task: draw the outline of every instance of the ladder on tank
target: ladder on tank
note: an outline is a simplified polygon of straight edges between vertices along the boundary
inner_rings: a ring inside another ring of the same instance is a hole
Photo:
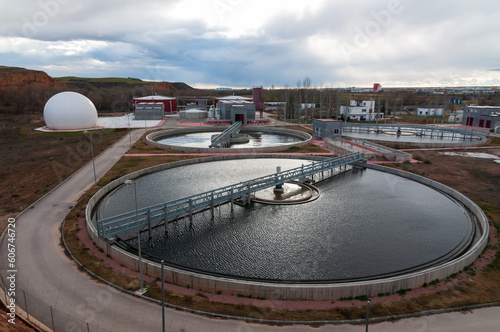
[[[218,135],[214,135],[211,140],[210,148],[218,148],[225,147],[229,145],[229,141],[231,137],[234,133],[238,133],[241,129],[242,123],[238,121],[233,124],[221,133]]]

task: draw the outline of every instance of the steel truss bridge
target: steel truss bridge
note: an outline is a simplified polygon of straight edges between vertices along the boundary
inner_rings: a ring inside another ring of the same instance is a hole
[[[489,137],[489,131],[466,129],[458,129],[438,127],[420,126],[407,125],[383,124],[369,123],[371,124],[351,123],[343,123],[343,131],[354,132],[376,132],[380,133],[386,131],[398,133],[398,131],[403,132],[410,132],[415,133],[416,136],[427,136],[439,138],[447,138],[463,140],[468,139],[478,139],[481,137]]]
[[[212,137],[211,142],[210,148],[214,148],[215,147],[219,148],[221,147],[225,147],[229,145],[229,141],[232,135],[239,132],[242,125],[240,121],[236,122],[226,129],[220,134]]]
[[[250,203],[254,193],[267,188],[282,185],[286,182],[295,181],[304,181],[308,178],[320,173],[325,177],[324,173],[330,171],[330,176],[334,175],[333,170],[344,168],[357,162],[365,162],[364,153],[354,153],[339,157],[335,157],[289,170],[276,173],[195,195],[159,204],[96,221],[99,237],[108,239],[112,239],[122,234],[148,227],[149,237],[151,237],[151,228],[164,223],[166,233],[168,222],[183,217],[189,217],[191,222],[193,214],[210,208],[213,216],[215,206],[227,203],[231,203],[231,211],[236,200],[245,203]]]

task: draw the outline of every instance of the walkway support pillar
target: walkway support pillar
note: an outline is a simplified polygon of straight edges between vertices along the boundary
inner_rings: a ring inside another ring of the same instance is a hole
[[[193,219],[192,216],[193,214],[192,199],[189,199],[189,219],[191,224]]]
[[[211,215],[213,219],[214,217],[214,194],[212,191],[211,196]]]
[[[234,204],[234,188],[231,188],[230,194],[230,198],[231,212],[233,212]]]
[[[247,185],[247,204],[249,205],[251,202],[251,185],[249,182]]]
[[[165,234],[168,234],[168,212],[166,204],[164,208],[163,207],[164,219],[164,226]]]
[[[149,209],[147,213],[148,230],[148,237],[150,241],[152,237],[151,232],[152,229],[151,224],[151,213]]]

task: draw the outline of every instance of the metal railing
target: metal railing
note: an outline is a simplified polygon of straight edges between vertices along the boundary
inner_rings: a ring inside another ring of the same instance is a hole
[[[357,123],[348,123],[343,123],[343,130],[351,132],[367,132],[374,131],[372,132],[391,131],[412,132],[419,136],[441,137],[441,138],[445,137],[455,139],[461,139],[479,137],[489,137],[489,131],[485,130],[462,129],[438,127],[420,126],[397,124],[381,124],[371,123],[367,124]]]
[[[225,130],[220,134],[212,137],[211,142],[210,148],[227,146],[229,142],[229,140],[233,134],[239,132],[240,129],[242,125],[242,123],[238,121],[233,124]]]
[[[163,203],[137,210],[138,218],[136,218],[136,210],[96,221],[99,236],[103,238],[108,238],[122,234],[122,233],[134,230],[138,227],[141,229],[148,227],[148,231],[151,232],[151,228],[163,223],[167,226],[168,222],[177,218],[187,216],[192,220],[192,216],[195,212],[207,209],[211,209],[213,214],[215,206],[226,203],[233,204],[235,200],[241,199],[245,202],[250,202],[253,193],[260,190],[283,184],[286,182],[297,180],[303,180],[309,176],[365,160],[363,153],[352,153],[339,158],[334,157],[323,161],[285,171],[279,172],[247,181],[209,191],[195,195]]]

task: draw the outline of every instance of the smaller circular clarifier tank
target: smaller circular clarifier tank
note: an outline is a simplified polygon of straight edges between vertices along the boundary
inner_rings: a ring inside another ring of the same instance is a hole
[[[92,101],[83,95],[75,92],[61,92],[50,98],[46,104],[44,110],[44,117],[47,127],[56,130],[72,130],[87,129],[96,127],[98,115],[97,116],[97,111]]]

